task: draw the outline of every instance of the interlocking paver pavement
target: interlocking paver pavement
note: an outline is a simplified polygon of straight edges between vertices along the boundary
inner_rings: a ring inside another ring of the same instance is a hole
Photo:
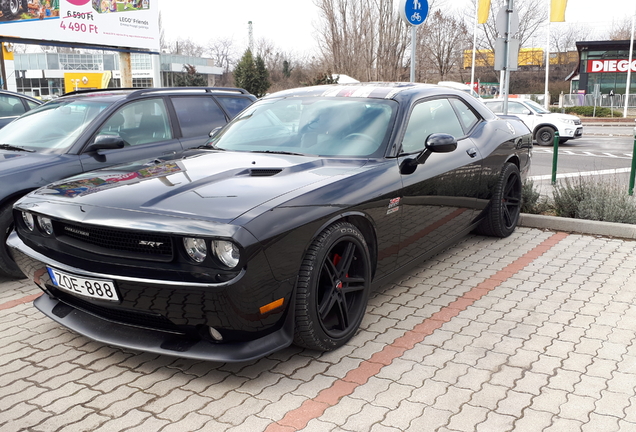
[[[31,305],[39,290],[27,281],[0,281],[0,431],[56,432],[61,431],[322,431],[450,431],[522,432],[531,431],[636,431],[636,241],[519,228],[509,239],[496,239],[472,236],[372,293],[366,315],[358,335],[346,346],[331,353],[318,353],[292,347],[256,361],[238,364],[209,363],[130,351],[99,344],[65,329],[41,314]]]

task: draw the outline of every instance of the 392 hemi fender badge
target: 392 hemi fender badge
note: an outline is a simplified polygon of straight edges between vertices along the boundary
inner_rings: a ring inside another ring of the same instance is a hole
[[[388,207],[387,213],[385,214],[389,215],[390,214],[398,211],[401,200],[401,199],[402,198],[398,197],[390,200]]]

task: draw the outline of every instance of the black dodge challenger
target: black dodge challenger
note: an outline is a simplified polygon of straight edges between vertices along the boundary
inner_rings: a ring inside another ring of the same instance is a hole
[[[38,189],[16,203],[14,213],[16,230],[7,242],[20,269],[46,293],[34,302],[39,310],[64,326],[103,343],[169,355],[216,361],[243,361],[260,357],[294,343],[315,350],[332,350],[346,343],[356,332],[364,315],[370,290],[406,267],[439,252],[470,232],[504,238],[515,230],[520,211],[523,180],[529,168],[532,148],[531,133],[518,118],[497,116],[476,99],[462,92],[432,85],[400,83],[374,83],[309,87],[279,92],[257,101],[211,137],[206,145],[180,158],[146,160],[79,175]]]

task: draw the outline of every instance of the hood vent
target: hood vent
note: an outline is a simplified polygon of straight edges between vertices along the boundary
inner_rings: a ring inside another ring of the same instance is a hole
[[[273,176],[281,172],[283,170],[281,169],[251,169],[250,172],[250,176],[255,177],[266,177]]]

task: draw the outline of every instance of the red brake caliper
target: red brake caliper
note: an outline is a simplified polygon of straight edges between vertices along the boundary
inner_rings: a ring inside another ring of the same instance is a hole
[[[342,258],[339,254],[334,254],[333,261],[334,266],[337,267],[338,264]],[[339,279],[336,284],[336,288],[338,289],[342,289],[343,285],[341,281]],[[346,277],[349,277],[347,272]]]

